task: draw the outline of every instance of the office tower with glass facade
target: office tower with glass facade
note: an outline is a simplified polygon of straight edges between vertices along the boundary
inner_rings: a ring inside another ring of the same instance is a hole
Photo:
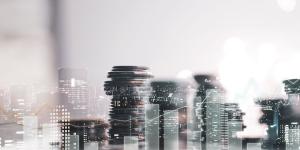
[[[178,112],[178,127],[179,145],[179,149],[186,149],[187,145],[187,101],[186,103],[187,97],[187,84],[183,82],[173,81],[153,81],[151,82],[152,92],[150,96],[149,101],[151,104],[158,104],[159,106],[159,144],[160,150],[162,150],[165,148],[164,144],[166,139],[164,139],[165,131],[164,123],[166,115],[166,112],[174,111]]]
[[[281,108],[285,102],[284,103],[284,99],[277,98],[279,99],[259,99],[255,102],[261,107],[261,110],[263,114],[259,120],[260,123],[268,125],[267,126],[267,136],[262,142],[262,148],[265,149],[269,150],[280,149],[285,142],[284,141],[284,130],[280,130],[281,126],[284,126],[280,123],[282,123],[280,115],[280,112]]]
[[[0,116],[0,120],[3,119],[5,119],[5,115],[3,114],[2,113],[2,112],[6,112],[9,111],[10,107],[10,94],[8,89],[0,89],[0,112],[1,112]]]
[[[109,127],[109,124],[104,121],[100,119],[96,119],[90,120],[92,119],[88,120],[70,120],[70,135],[77,135],[79,139],[79,147],[80,149],[84,149],[84,143],[97,142],[99,146],[100,147],[104,145],[108,139],[106,133]]]
[[[283,81],[283,82],[285,86],[284,88],[288,98],[285,102],[280,109],[280,129],[279,129],[281,134],[284,138],[284,144],[281,146],[286,148],[284,149],[299,149],[299,145],[300,141],[298,134],[300,121],[300,108],[299,110],[300,104],[300,83],[299,79],[289,79],[291,80],[287,80]]]
[[[224,118],[222,118],[224,114],[224,104],[223,106],[224,98],[224,93],[220,91],[215,89],[210,89],[212,90],[207,90],[206,101],[207,101],[206,108],[206,134],[206,150],[215,149],[221,149],[222,147],[221,143],[222,137],[221,139],[222,124],[224,120],[221,120]]]
[[[23,122],[23,117],[29,112],[30,108],[30,91],[28,87],[24,85],[15,85],[10,87],[10,108],[14,115],[14,118],[18,124],[22,124]]]
[[[144,104],[147,100],[148,95],[150,91],[149,87],[147,84],[148,80],[153,77],[148,71],[148,67],[132,66],[114,66],[107,76],[110,80],[106,81],[104,85],[105,90],[107,95],[112,96],[111,102],[110,119],[110,125],[109,136],[110,138],[109,143],[112,145],[119,145],[124,144],[124,136],[137,136],[140,144],[144,141],[144,129],[145,113],[145,109]],[[138,145],[142,147],[142,144]]]
[[[64,103],[70,105],[71,110],[69,110],[71,113],[71,117],[72,119],[77,118],[83,118],[87,117],[88,96],[87,74],[87,70],[83,69],[62,68],[58,70],[58,82],[60,97],[60,101],[67,101],[62,103]]]
[[[220,87],[215,76],[207,74],[198,74],[200,75],[195,75],[194,78],[198,85],[196,95],[194,99],[193,106],[193,111],[192,115],[193,115],[192,139],[194,144],[193,145],[198,149],[203,148],[201,149],[205,149],[206,139],[206,112],[207,106],[206,95],[206,91],[210,89],[215,89],[220,88]]]
[[[286,125],[285,135],[286,149],[287,150],[293,150],[300,149],[300,127],[298,123],[299,122],[293,122],[289,125]]]
[[[50,141],[51,143],[50,142],[51,147],[59,147],[63,150],[69,150],[70,148],[70,113],[67,108],[63,105],[57,105],[50,114],[50,123],[53,127],[53,131],[51,131],[51,135],[49,136],[53,136],[50,138],[54,141]],[[58,131],[55,127],[55,126],[59,128],[60,131]]]
[[[243,131],[244,127],[245,127],[243,123],[243,117],[245,113],[242,112],[237,103],[226,103],[224,104],[225,108],[225,110],[224,117],[225,115],[224,122],[224,127],[227,127],[223,130],[225,134],[223,134],[225,139],[223,144],[226,150],[241,150],[242,148],[242,139],[238,137],[237,133]]]
[[[207,90],[206,99],[206,127],[206,140],[205,149],[208,150],[212,149],[233,150],[237,150],[242,149],[242,140],[237,135],[237,133],[243,131],[244,127],[243,122],[243,116],[244,114],[239,107],[237,103],[224,103],[225,97],[224,92],[218,89],[211,89]]]
[[[159,105],[157,104],[146,104],[145,107],[145,150],[158,150],[159,148],[159,120],[160,122],[159,113]]]

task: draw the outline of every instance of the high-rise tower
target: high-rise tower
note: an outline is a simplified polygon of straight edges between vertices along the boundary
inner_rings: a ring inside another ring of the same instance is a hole
[[[105,145],[105,143],[107,140],[106,130],[107,130],[109,126],[108,123],[107,123],[101,119],[85,119],[83,120],[71,120],[70,123],[70,135],[77,135],[79,139],[78,143],[79,145],[79,149],[84,149],[84,144],[86,143],[93,142],[98,143],[99,147],[101,147]]]
[[[200,74],[194,76],[195,81],[197,82],[198,86],[195,99],[194,98],[193,109],[193,140],[196,146],[196,147],[200,147],[200,141],[201,143],[202,150],[206,148],[205,143],[206,145],[206,129],[207,111],[206,113],[207,107],[207,90],[220,88],[220,87],[215,76],[207,74]]]
[[[87,114],[88,98],[87,76],[87,71],[84,69],[78,69],[62,68],[58,70],[59,74],[59,81],[58,85],[59,85],[60,100],[63,101],[62,103],[69,105],[72,119],[73,118],[85,118]]]
[[[300,127],[299,125],[300,123],[300,79],[291,79],[283,81],[283,82],[285,86],[284,88],[286,93],[288,96],[286,103],[284,103],[280,110],[280,129],[281,137],[285,137],[282,145],[285,144],[285,148],[286,150],[290,150],[299,149],[300,145],[300,135],[299,137]]]
[[[187,136],[186,132],[187,128],[187,101],[186,103],[187,97],[187,84],[174,81],[151,81],[152,92],[149,101],[152,104],[158,104],[159,106],[159,146],[161,150],[166,149],[171,149],[165,144],[168,139],[164,138],[167,137],[168,130],[174,129],[178,132],[178,139],[180,143],[179,149],[186,149]],[[167,114],[172,112],[179,115],[173,118]],[[179,123],[177,124],[169,124],[166,122],[173,122],[171,121]],[[174,125],[178,127],[175,129],[176,127],[173,127]],[[179,120],[174,120],[177,118]],[[168,126],[165,125],[170,125]]]
[[[279,130],[281,129],[279,128],[284,129],[284,125],[283,125],[281,120],[282,116],[280,114],[280,110],[283,110],[282,107],[285,102],[284,99],[279,98],[275,99],[274,98],[270,99],[257,99],[256,104],[260,105],[261,109],[261,110],[263,114],[259,120],[259,122],[267,125],[267,138],[263,139],[262,144],[262,148],[268,150],[282,149],[284,142],[284,130]]]

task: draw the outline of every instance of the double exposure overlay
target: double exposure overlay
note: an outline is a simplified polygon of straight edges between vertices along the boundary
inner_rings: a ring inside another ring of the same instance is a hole
[[[132,0],[0,0],[0,150],[300,150],[300,144],[300,57],[300,6],[297,0]]]

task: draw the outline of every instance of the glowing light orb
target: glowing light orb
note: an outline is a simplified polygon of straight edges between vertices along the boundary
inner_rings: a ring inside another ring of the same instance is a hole
[[[237,38],[233,37],[235,38],[230,38],[224,42],[224,56],[223,60],[220,65],[219,71],[220,77],[220,81],[227,91],[230,98],[232,98],[239,93],[244,90],[244,89],[247,85],[252,75],[252,68],[251,63],[246,52],[246,45],[241,39]]]
[[[283,11],[287,12],[291,12],[295,9],[296,5],[296,0],[277,0],[277,2],[279,6]]]
[[[192,71],[188,70],[184,70],[180,71],[177,75],[177,78],[182,79],[187,79],[191,77],[192,77],[193,74]]]

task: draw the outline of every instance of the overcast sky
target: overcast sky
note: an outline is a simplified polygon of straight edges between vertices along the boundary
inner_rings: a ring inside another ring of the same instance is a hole
[[[300,37],[300,5],[295,5],[295,0],[183,0],[153,0],[149,1],[141,0],[107,0],[103,1],[95,0],[79,0],[75,2],[72,0],[65,0],[63,14],[63,26],[65,38],[65,49],[66,57],[62,66],[83,67],[89,69],[91,81],[100,83],[104,81],[107,72],[113,65],[142,65],[149,66],[154,75],[158,77],[172,77],[182,70],[190,70],[194,72],[206,72],[219,73],[220,64],[224,56],[224,43],[231,38],[238,38],[246,43],[246,50],[250,57],[257,58],[257,52],[261,45],[268,44],[274,44],[280,56],[294,51],[300,48],[299,35]]]
[[[251,113],[260,111],[253,106],[253,98],[264,96],[273,96],[282,95],[282,80],[289,78],[299,78],[300,54],[300,5],[294,0],[147,0],[58,0],[62,9],[60,16],[62,21],[60,30],[62,48],[56,56],[61,56],[59,67],[88,68],[90,83],[94,85],[103,85],[107,72],[115,65],[142,65],[150,67],[150,71],[157,77],[176,77],[180,71],[182,76],[191,72],[214,73],[219,75],[221,80],[228,92],[231,101],[239,102],[247,115],[245,121],[247,125],[258,120],[258,116]],[[44,82],[52,74],[56,74],[52,67],[53,60],[48,28],[49,26],[46,0],[29,0],[25,2],[21,0],[0,0],[0,17],[1,21],[0,30],[0,84],[19,83],[36,80]],[[249,129],[252,133],[258,126],[252,125],[254,130]]]
[[[259,112],[258,108],[254,106],[253,98],[269,96],[275,97],[284,95],[282,80],[289,78],[299,78],[300,70],[298,70],[300,53],[300,3],[298,6],[295,0],[152,0],[148,1],[144,0],[76,0],[65,0],[63,13],[64,47],[65,52],[62,66],[81,67],[88,68],[91,82],[102,85],[108,71],[115,65],[142,65],[149,66],[156,77],[175,77],[181,70],[189,70],[193,72],[205,72],[218,74],[228,92],[229,101],[238,102],[245,113],[245,123],[248,127],[244,133],[247,135],[264,134],[264,130],[258,123],[259,113],[253,115],[253,112]]]

